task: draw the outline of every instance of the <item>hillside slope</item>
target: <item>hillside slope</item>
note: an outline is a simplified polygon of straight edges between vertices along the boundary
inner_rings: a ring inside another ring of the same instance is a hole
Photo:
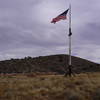
[[[56,55],[46,56],[42,56],[34,58],[30,57],[26,57],[23,59],[14,59],[2,61],[0,61],[0,73],[22,73],[37,72],[58,72],[59,74],[63,74],[67,68],[68,66],[68,55],[64,55],[62,54],[60,55]],[[76,72],[93,72],[100,71],[100,65],[89,61],[87,60],[76,57],[73,57],[72,55],[72,60],[73,70]]]

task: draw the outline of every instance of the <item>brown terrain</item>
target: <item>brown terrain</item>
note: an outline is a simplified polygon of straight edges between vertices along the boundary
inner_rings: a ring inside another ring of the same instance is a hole
[[[3,72],[3,74],[8,73],[24,73],[39,72],[47,72],[45,73],[51,72],[55,73],[55,72],[59,74],[64,74],[68,67],[68,55],[67,55],[61,54],[63,55],[58,55],[42,56],[34,58],[30,57],[26,57],[22,59],[14,59],[2,61],[0,61],[0,71],[1,75]],[[77,57],[73,57],[72,55],[72,63],[73,67],[72,65],[73,72],[77,73],[86,72],[96,72],[100,71],[100,64],[95,63],[84,59]]]

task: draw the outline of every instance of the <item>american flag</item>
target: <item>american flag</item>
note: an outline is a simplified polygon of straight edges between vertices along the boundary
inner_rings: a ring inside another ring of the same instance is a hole
[[[55,18],[52,19],[51,23],[55,23],[54,24],[59,21],[62,20],[63,20],[67,19],[66,14],[67,14],[69,9],[68,9],[62,13]]]

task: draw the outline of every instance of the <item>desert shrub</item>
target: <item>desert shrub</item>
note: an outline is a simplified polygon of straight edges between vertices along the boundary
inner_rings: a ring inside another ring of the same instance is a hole
[[[64,100],[83,100],[83,96],[78,92],[70,90],[65,92],[66,96],[65,96]]]
[[[25,75],[28,77],[36,77],[36,74],[34,73],[29,73]]]
[[[93,94],[93,100],[100,100],[100,88],[98,88],[98,90],[97,88]]]
[[[82,96],[79,92],[68,89],[64,91],[58,93],[58,92],[52,97],[56,99],[54,100],[85,100],[83,96],[83,94]]]

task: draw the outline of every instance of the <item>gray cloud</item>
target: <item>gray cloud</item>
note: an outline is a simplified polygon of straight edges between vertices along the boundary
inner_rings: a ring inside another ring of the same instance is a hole
[[[4,0],[0,0],[0,58],[1,60],[13,58],[19,58],[27,56],[37,56],[54,54],[58,53],[68,53],[68,36],[67,38],[68,32],[68,20],[62,21],[61,21],[55,25],[50,23],[51,19],[55,17],[66,9],[68,8],[69,1],[63,0],[8,0],[10,1]],[[100,8],[99,5],[99,0],[86,0],[88,1],[77,0],[77,2],[75,1],[71,1],[72,3],[72,22],[73,42],[72,40],[73,46],[73,50],[72,55],[80,56],[81,57],[98,62],[100,57],[99,55],[97,57],[93,54],[95,53],[95,54],[99,54],[99,49],[100,49],[99,44],[100,40],[99,39],[99,32],[100,28],[99,21],[100,14],[98,13]]]

